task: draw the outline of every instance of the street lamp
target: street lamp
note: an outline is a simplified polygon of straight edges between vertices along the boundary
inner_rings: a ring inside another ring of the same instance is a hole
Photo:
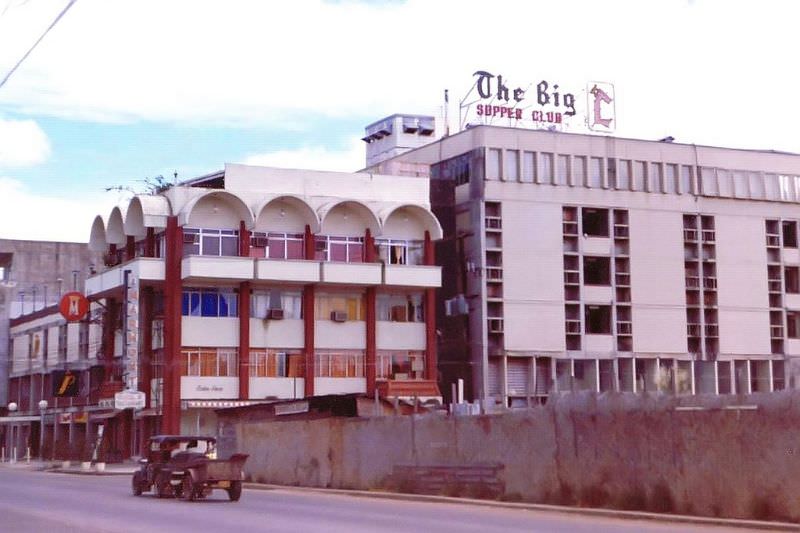
[[[45,425],[44,421],[45,411],[48,406],[48,402],[45,400],[39,400],[38,405],[40,412],[40,434],[39,451],[40,459],[44,461],[44,437]]]
[[[13,426],[11,426],[11,434],[10,439],[6,436],[6,444],[10,445],[9,454],[9,459],[12,463],[16,461],[16,445],[15,430]],[[18,408],[18,404],[15,402],[10,402],[7,407],[8,411],[12,413],[16,412]],[[5,460],[5,444],[3,447],[3,460]]]

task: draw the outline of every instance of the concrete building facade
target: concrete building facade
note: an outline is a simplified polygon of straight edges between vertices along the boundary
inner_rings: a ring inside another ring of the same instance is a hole
[[[443,230],[429,208],[428,179],[279,169],[227,164],[224,170],[148,195],[136,195],[126,207],[115,208],[106,220],[98,215],[91,229],[89,249],[103,256],[103,263],[86,281],[85,294],[92,303],[90,315],[80,323],[63,324],[54,313],[26,316],[12,323],[14,373],[26,373],[62,360],[79,374],[80,386],[73,398],[58,399],[55,409],[45,414],[45,443],[67,441],[69,448],[97,444],[111,461],[136,454],[145,438],[156,433],[217,433],[215,408],[332,394],[356,393],[403,399],[440,401],[437,379],[435,289],[441,285],[441,269],[435,265],[434,244]],[[140,409],[119,409],[118,394],[126,389],[145,396]],[[19,413],[21,423],[36,425],[38,413],[30,400]],[[61,418],[79,419],[85,425],[62,432]],[[31,352],[35,334],[47,337],[46,347]]]
[[[781,389],[795,384],[800,354],[800,294],[797,226],[800,215],[800,155],[758,150],[744,150],[480,125],[372,165],[368,170],[385,174],[431,176],[431,205],[444,227],[444,239],[436,246],[443,268],[440,314],[440,366],[444,384],[462,376],[472,383],[471,396],[493,405],[519,406],[545,400],[550,394],[573,390],[737,394]]]

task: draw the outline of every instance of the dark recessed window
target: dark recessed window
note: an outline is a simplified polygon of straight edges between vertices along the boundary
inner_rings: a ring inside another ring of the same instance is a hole
[[[585,305],[585,332],[588,334],[611,334],[611,306],[605,305]]]
[[[584,235],[599,237],[609,237],[609,213],[607,209],[583,208],[582,211],[582,222]]]
[[[593,285],[610,286],[610,258],[606,257],[594,257],[588,256],[583,258],[584,268],[584,285]]]
[[[794,221],[785,221],[782,223],[783,231],[783,246],[787,248],[797,248],[798,244],[797,235],[797,223]]]

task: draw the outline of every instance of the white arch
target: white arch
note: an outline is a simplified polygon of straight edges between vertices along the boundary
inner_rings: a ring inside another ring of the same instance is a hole
[[[387,224],[394,227],[395,231],[403,231],[403,226],[406,226],[406,231],[416,223],[422,227],[424,231],[428,231],[430,235],[431,240],[440,240],[443,236],[443,230],[436,216],[429,210],[421,206],[412,204],[404,204],[384,208],[380,213],[380,217],[382,225],[381,235],[389,237],[395,236],[387,232]],[[411,215],[415,220],[401,221],[395,219],[404,212]],[[424,234],[422,234],[415,238],[423,239]]]
[[[106,230],[106,239],[108,244],[125,245],[127,240],[124,230],[124,221],[123,209],[119,206],[115,206],[110,213]]]
[[[341,200],[321,206],[318,210],[321,225],[320,232],[324,234],[341,235],[352,236],[362,236],[367,228],[374,235],[379,234],[381,227],[380,221],[378,217],[368,205],[356,200]]]
[[[254,216],[247,204],[237,195],[228,191],[220,190],[211,190],[192,199],[184,206],[179,215],[179,224],[200,227],[227,229],[239,229],[239,221],[244,221],[246,229],[252,229],[254,225]]]
[[[254,229],[262,231],[267,230],[302,232],[307,224],[313,233],[319,233],[321,225],[320,220],[314,210],[306,201],[299,197],[291,195],[281,195],[261,202],[255,211],[255,220]],[[287,214],[282,204],[286,204],[293,211],[295,216],[286,218],[295,219],[284,222],[279,219]],[[298,225],[298,218],[302,221],[302,227],[291,227]]]
[[[171,213],[170,205],[168,200],[165,196],[157,195],[137,195],[131,199],[127,211],[124,222],[124,229],[126,234],[135,236],[139,238],[146,236],[147,228],[165,228],[167,224],[167,219]]]
[[[89,250],[95,252],[106,252],[108,245],[106,238],[105,224],[101,215],[97,215],[93,221],[91,228],[89,242]]]

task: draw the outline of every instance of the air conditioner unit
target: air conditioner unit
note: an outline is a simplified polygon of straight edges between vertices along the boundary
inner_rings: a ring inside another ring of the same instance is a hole
[[[183,236],[183,243],[186,244],[197,244],[199,241],[199,234],[191,233],[185,233]]]
[[[282,320],[284,317],[284,310],[279,308],[273,309],[268,309],[265,319],[270,320]]]
[[[330,315],[330,319],[335,322],[346,322],[348,318],[347,312],[345,311],[332,311]]]
[[[326,251],[327,247],[327,242],[323,240],[316,240],[315,243],[315,251],[319,252]]]
[[[255,236],[251,238],[251,246],[258,248],[266,248],[268,245],[268,238],[261,236]]]

